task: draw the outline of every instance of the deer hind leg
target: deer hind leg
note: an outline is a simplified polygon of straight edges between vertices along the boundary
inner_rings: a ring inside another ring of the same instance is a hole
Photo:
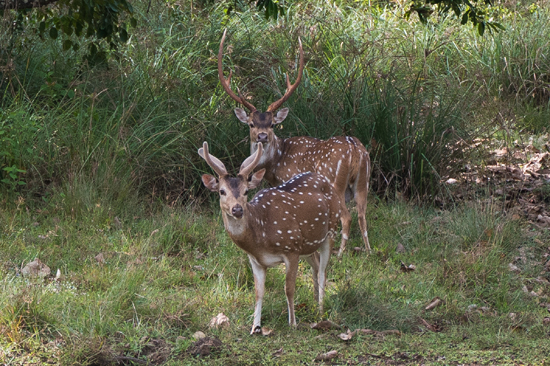
[[[345,204],[345,200],[341,200],[342,203],[340,209],[340,219],[342,226],[342,238],[340,247],[338,253],[338,257],[341,257],[345,249],[347,241],[349,237],[351,222],[351,215]]]
[[[253,273],[255,286],[255,302],[254,319],[252,329],[250,334],[261,334],[261,319],[262,305],[265,289],[266,268],[265,268],[257,262],[255,258],[249,255],[249,261],[250,261]]]
[[[329,261],[331,253],[334,240],[333,236],[330,234],[328,234],[326,239],[321,245],[319,249],[320,254],[319,257],[319,298],[318,300],[319,304],[320,312],[323,313],[323,304],[325,292],[326,280],[326,271]]]
[[[296,327],[296,322],[294,308],[294,298],[296,281],[297,273],[298,268],[299,256],[292,255],[292,256],[289,255],[285,260],[286,271],[285,286],[285,291],[287,299],[288,310],[289,318],[289,325]]]
[[[320,301],[319,300],[319,283],[318,279],[319,275],[319,254],[317,251],[310,256],[308,256],[305,258],[307,262],[311,265],[312,269],[313,280],[314,290],[314,297],[316,302]]]
[[[367,154],[363,168],[358,176],[354,191],[354,199],[356,203],[356,207],[358,215],[358,220],[361,232],[362,237],[364,242],[366,251],[370,253],[371,249],[368,237],[367,224],[365,216],[366,214],[368,192],[369,188],[370,168],[370,159]]]

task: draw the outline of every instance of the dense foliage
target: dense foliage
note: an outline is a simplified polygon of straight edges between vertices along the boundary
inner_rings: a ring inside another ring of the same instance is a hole
[[[433,200],[446,193],[440,184],[451,169],[458,169],[462,151],[456,143],[474,131],[490,133],[502,125],[480,125],[480,120],[490,119],[506,105],[510,118],[508,123],[541,131],[547,112],[548,85],[543,82],[548,65],[545,37],[536,35],[547,28],[547,9],[530,6],[521,9],[521,17],[505,17],[500,20],[509,30],[492,38],[478,38],[471,29],[452,26],[453,20],[442,18],[426,25],[401,20],[408,8],[367,8],[324,2],[293,6],[275,22],[248,10],[224,15],[224,4],[204,5],[189,12],[190,3],[135,3],[134,15],[143,20],[127,44],[104,52],[111,58],[90,58],[89,51],[97,41],[72,38],[81,47],[63,52],[65,40],[43,38],[33,31],[33,24],[22,23],[18,32],[3,32],[0,41],[2,78],[0,82],[1,189],[43,200],[54,190],[92,185],[96,194],[122,203],[128,194],[151,195],[167,200],[196,198],[201,191],[199,176],[206,168],[195,152],[205,138],[215,147],[213,152],[235,167],[247,154],[246,127],[237,123],[231,111],[234,106],[219,88],[214,56],[223,28],[228,27],[229,42],[223,63],[234,70],[234,85],[265,106],[279,96],[284,86],[284,72],[293,74],[297,37],[302,36],[307,60],[304,80],[293,97],[287,103],[292,113],[277,133],[283,137],[306,134],[324,138],[338,134],[356,135],[370,150],[375,163],[374,190],[382,194],[402,191],[407,196]],[[4,13],[3,28],[13,24],[13,14]]]

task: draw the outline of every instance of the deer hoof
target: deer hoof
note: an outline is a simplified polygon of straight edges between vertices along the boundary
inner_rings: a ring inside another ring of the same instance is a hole
[[[250,334],[253,335],[261,335],[262,333],[261,327],[259,326],[257,326],[253,328]]]

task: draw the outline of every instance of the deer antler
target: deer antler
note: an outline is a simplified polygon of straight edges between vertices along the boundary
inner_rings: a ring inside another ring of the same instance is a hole
[[[223,163],[218,159],[209,153],[208,146],[208,145],[207,141],[203,142],[203,148],[200,148],[198,151],[199,154],[207,163],[220,177],[226,175],[227,175],[227,171]]]
[[[241,95],[239,90],[239,97],[231,90],[230,86],[230,82],[232,74],[231,70],[228,78],[226,80],[223,74],[223,67],[222,63],[223,53],[223,46],[226,35],[227,28],[226,30],[225,28],[220,44],[218,58],[218,73],[220,81],[224,89],[229,96],[233,99],[247,108],[251,112],[257,109],[250,103]]]
[[[248,176],[256,166],[258,164],[263,152],[263,146],[260,142],[260,144],[258,144],[258,148],[255,154],[250,156],[242,163],[240,168],[239,175],[243,176],[244,177],[248,177]]]
[[[280,108],[280,107],[292,94],[298,86],[301,80],[303,72],[304,62],[304,55],[302,45],[300,38],[298,38],[299,43],[300,57],[299,65],[298,74],[297,78],[294,84],[290,84],[288,73],[286,76],[287,89],[283,97],[270,105],[267,110],[269,112],[273,112]]]

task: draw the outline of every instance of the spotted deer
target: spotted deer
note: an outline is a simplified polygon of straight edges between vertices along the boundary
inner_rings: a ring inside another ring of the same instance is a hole
[[[304,55],[300,38],[299,43],[300,58],[297,78],[294,84],[290,83],[288,74],[286,77],[287,88],[283,96],[268,107],[266,112],[260,112],[238,91],[238,96],[231,90],[230,85],[232,70],[227,79],[224,76],[222,63],[224,42],[226,35],[225,30],[219,46],[218,61],[218,73],[221,84],[228,95],[249,110],[249,115],[242,108],[236,108],[235,113],[238,119],[249,126],[251,147],[251,153],[257,151],[259,146],[263,146],[263,153],[256,169],[265,169],[265,179],[273,186],[280,184],[297,174],[310,171],[323,175],[330,181],[342,201],[349,201],[353,195],[357,208],[359,224],[366,251],[370,252],[371,248],[369,243],[365,216],[371,171],[371,165],[369,153],[361,142],[357,138],[347,136],[333,137],[327,140],[303,136],[284,139],[275,136],[274,126],[283,122],[289,112],[288,108],[279,109],[298,87],[302,77],[304,65]],[[349,237],[349,230],[351,222],[350,212],[346,209],[341,216],[342,228],[342,239],[338,255],[342,255]]]
[[[247,253],[253,271],[256,295],[254,317],[251,334],[261,333],[261,314],[267,268],[284,263],[286,268],[285,290],[288,304],[289,324],[295,326],[294,300],[295,286],[299,259],[304,258],[312,266],[315,297],[322,312],[326,278],[326,272],[339,219],[345,206],[325,176],[309,172],[296,175],[286,182],[276,187],[259,191],[250,202],[246,202],[248,190],[258,186],[267,170],[261,169],[250,176],[262,156],[262,145],[243,162],[237,177],[231,177],[220,160],[209,154],[208,145],[205,141],[198,153],[216,173],[218,177],[207,174],[202,175],[202,181],[209,190],[219,193],[222,216],[225,228],[231,239],[236,245]]]

